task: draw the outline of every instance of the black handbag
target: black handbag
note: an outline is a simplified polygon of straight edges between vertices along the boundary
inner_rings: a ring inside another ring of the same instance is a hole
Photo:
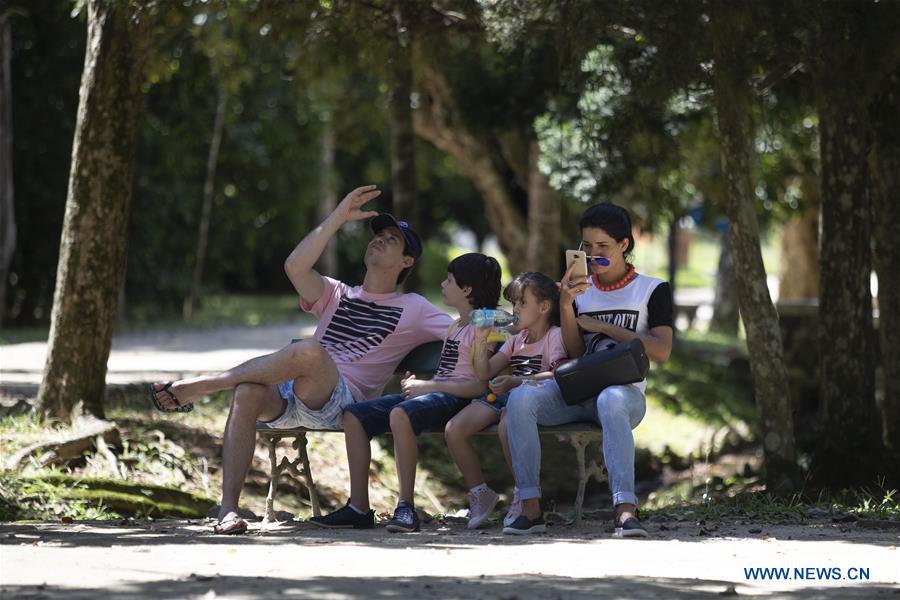
[[[649,361],[642,340],[634,339],[626,342],[616,344],[606,349],[569,360],[559,365],[554,372],[555,380],[559,386],[566,404],[573,405],[595,398],[605,388],[614,385],[624,385],[638,382],[644,379],[649,369]]]

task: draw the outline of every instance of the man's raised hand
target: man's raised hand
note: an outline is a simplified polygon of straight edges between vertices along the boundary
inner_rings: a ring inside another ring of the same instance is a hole
[[[377,185],[365,185],[357,188],[347,194],[337,207],[336,211],[340,216],[343,222],[347,222],[366,219],[374,217],[378,215],[378,211],[362,210],[362,206],[380,195],[381,191],[376,189]]]

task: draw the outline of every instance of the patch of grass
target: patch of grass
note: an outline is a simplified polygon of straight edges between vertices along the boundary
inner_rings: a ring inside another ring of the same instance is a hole
[[[758,479],[737,477],[726,479],[711,477],[699,485],[683,482],[661,492],[654,493],[640,509],[645,516],[660,515],[670,518],[704,519],[711,520],[733,517],[746,517],[767,520],[778,520],[792,518],[808,518],[815,515],[840,514],[853,514],[859,517],[895,520],[900,520],[900,493],[895,489],[887,489],[882,485],[859,489],[845,490],[835,493],[821,493],[812,498],[801,493],[785,498],[775,497],[764,491]]]
[[[0,437],[0,457],[4,457],[4,461],[15,454],[15,452],[29,445],[46,440],[48,436],[55,435],[56,431],[53,427],[40,423],[35,415],[31,413],[9,415],[0,420],[0,432],[4,433]]]
[[[226,325],[246,325],[250,326],[286,322],[296,319],[305,314],[300,311],[296,294],[272,295],[226,294],[211,294],[204,297],[195,311],[191,321],[185,323],[180,312],[166,311],[156,304],[132,304],[128,306],[123,330],[146,330],[188,327],[194,329],[201,329]]]
[[[738,365],[719,364],[711,357],[720,355],[722,350],[684,342],[675,347],[669,360],[663,365],[653,365],[648,381],[647,396],[647,414],[639,427],[634,430],[636,445],[647,448],[656,456],[672,453],[685,457],[702,458],[727,446],[734,447],[752,441],[754,428],[758,421],[758,414],[754,404],[749,370],[739,360]]]
[[[729,359],[740,356],[745,358],[748,353],[746,339],[740,336],[734,336],[716,332],[700,331],[692,328],[683,331],[679,331],[677,335],[676,344],[684,344],[685,350],[711,358],[716,357],[720,360],[711,361],[721,363],[721,359]]]
[[[49,336],[49,325],[44,325],[40,326],[16,327],[8,327],[0,328],[0,345],[25,343],[39,341],[46,341]]]
[[[214,503],[211,499],[180,490],[157,485],[136,483],[106,478],[92,478],[75,476],[51,470],[33,476],[12,478],[0,475],[0,509],[4,520],[71,518],[75,520],[100,520],[127,517],[155,517],[168,516],[182,518],[202,518]]]
[[[207,497],[213,493],[206,447],[198,447],[197,439],[205,435],[203,431],[175,422],[147,420],[145,405],[135,410],[126,406],[131,402],[120,401],[118,406],[110,407],[109,416],[115,414],[122,437],[121,445],[105,452],[90,450],[67,463],[67,467],[45,468],[37,457],[30,457],[16,472],[3,472],[0,484],[0,515],[5,519],[54,519],[64,517],[76,519],[112,519],[124,516],[154,516],[203,517],[214,502]],[[32,444],[64,435],[68,430],[43,424],[30,414],[5,417],[0,423],[0,452],[5,458]],[[213,421],[224,421],[224,417],[217,414]],[[210,404],[222,400],[210,398]]]
[[[718,235],[706,230],[694,229],[687,255],[687,264],[679,266],[676,272],[676,285],[682,288],[714,288],[721,248],[720,239]],[[654,236],[651,244],[637,242],[635,250],[635,263],[639,271],[668,280],[668,266],[669,256],[667,246],[667,231],[662,231]],[[761,237],[761,249],[766,273],[770,276],[777,276],[781,270],[779,237],[775,231],[765,231]]]
[[[105,520],[122,517],[103,504],[83,498],[74,498],[67,495],[65,489],[51,483],[0,474],[0,521],[33,520],[54,520],[66,517],[76,520]]]

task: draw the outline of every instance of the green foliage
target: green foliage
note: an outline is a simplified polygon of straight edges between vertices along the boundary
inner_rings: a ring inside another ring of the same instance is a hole
[[[4,9],[11,13],[12,43],[11,77],[12,91],[15,212],[18,231],[16,251],[13,258],[8,293],[9,320],[25,325],[49,321],[66,194],[81,71],[84,60],[84,21],[70,17],[71,2],[67,0],[50,0],[46,2],[14,1],[5,3]]]

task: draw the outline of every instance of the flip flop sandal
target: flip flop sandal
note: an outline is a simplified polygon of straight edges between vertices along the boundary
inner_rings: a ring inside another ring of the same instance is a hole
[[[213,533],[217,535],[237,535],[245,533],[247,530],[247,523],[241,518],[236,516],[218,523],[214,526]]]
[[[193,402],[182,404],[170,389],[174,382],[170,381],[165,384],[161,389],[156,389],[153,383],[149,384],[150,396],[153,403],[157,410],[166,413],[180,412],[185,413],[190,412],[193,408]],[[157,397],[157,393],[165,393],[177,406],[173,409],[166,408],[160,403]]]

